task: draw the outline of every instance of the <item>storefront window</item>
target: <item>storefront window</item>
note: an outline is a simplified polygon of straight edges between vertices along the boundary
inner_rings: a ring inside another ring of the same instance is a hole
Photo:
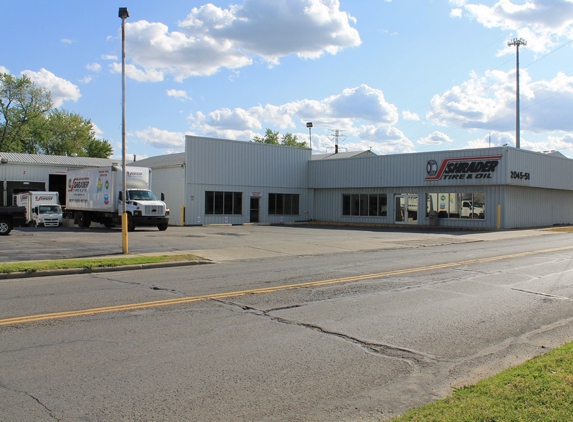
[[[442,192],[440,193],[429,193],[426,195],[427,203],[427,215],[433,211],[438,212],[438,218],[460,218],[481,219],[485,219],[485,193],[481,192],[473,193],[452,193]]]
[[[387,194],[342,194],[342,216],[387,216]]]
[[[299,215],[299,194],[287,194],[269,193],[269,209],[268,213],[271,215]]]
[[[242,192],[231,192],[205,191],[205,214],[213,214],[217,215],[230,214],[242,214]]]

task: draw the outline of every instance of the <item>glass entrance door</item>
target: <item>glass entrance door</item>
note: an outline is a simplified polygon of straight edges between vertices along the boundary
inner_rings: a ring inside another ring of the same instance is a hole
[[[258,197],[251,197],[250,200],[250,222],[253,223],[258,223],[259,221],[260,209],[260,198]]]
[[[395,223],[417,224],[418,220],[418,194],[399,194],[395,196]]]

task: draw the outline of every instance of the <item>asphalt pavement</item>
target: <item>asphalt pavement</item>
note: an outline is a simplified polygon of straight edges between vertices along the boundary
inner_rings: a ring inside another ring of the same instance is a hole
[[[390,249],[402,249],[484,241],[551,234],[547,228],[523,230],[487,231],[450,231],[410,228],[351,227],[304,224],[300,225],[242,225],[238,226],[226,225],[172,227],[162,232],[154,228],[140,228],[128,234],[128,252],[130,256],[142,255],[191,254],[206,260],[217,262],[237,260],[344,253]],[[14,229],[11,235],[0,238],[0,262],[8,262],[113,256],[123,256],[122,230],[97,227],[86,229],[71,227],[49,228],[26,228]]]

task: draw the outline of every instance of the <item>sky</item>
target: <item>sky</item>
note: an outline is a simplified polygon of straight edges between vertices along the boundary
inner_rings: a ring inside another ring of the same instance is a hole
[[[92,120],[98,139],[106,139],[114,148],[113,157],[122,157],[122,40],[119,7],[127,7],[130,15],[125,21],[126,47],[126,157],[139,159],[184,151],[185,134],[248,141],[263,134],[268,128],[281,134],[290,133],[311,144],[313,153],[332,153],[337,142],[341,151],[371,150],[380,155],[516,145],[516,46],[507,42],[523,39],[519,54],[521,148],[536,151],[558,150],[573,159],[573,0],[485,1],[447,0],[246,0],[205,2],[187,0],[89,1],[3,0],[0,4],[1,24],[0,72],[30,77],[36,85],[50,90],[54,105]]]

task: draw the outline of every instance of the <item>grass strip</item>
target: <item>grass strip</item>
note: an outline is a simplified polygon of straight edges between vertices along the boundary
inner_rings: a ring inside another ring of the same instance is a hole
[[[179,255],[136,256],[118,257],[92,258],[80,258],[56,260],[34,261],[25,261],[6,263],[0,263],[0,274],[8,274],[18,272],[31,273],[39,271],[66,269],[92,269],[102,267],[114,267],[130,265],[136,265],[169,262],[194,261],[203,259],[190,254],[181,254]]]
[[[573,421],[573,343],[569,343],[546,354],[532,359],[521,365],[507,370],[497,375],[470,386],[457,389],[451,396],[436,402],[411,411],[392,420],[396,422],[411,421],[525,421]]]

